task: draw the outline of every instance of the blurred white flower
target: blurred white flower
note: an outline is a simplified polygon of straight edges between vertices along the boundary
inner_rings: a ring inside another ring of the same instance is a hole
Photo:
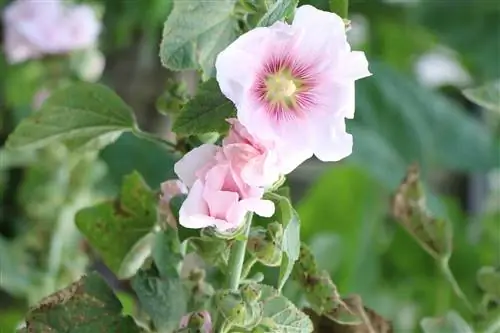
[[[101,29],[101,25],[93,9],[87,5],[70,5],[60,0],[33,1],[29,0],[16,0],[6,7],[2,15],[4,26],[4,47],[7,59],[11,63],[16,63],[31,59],[38,58],[46,54],[60,54],[93,46],[97,39]]]
[[[424,85],[433,88],[449,85],[460,87],[466,86],[471,80],[470,76],[467,72],[461,65],[452,51],[445,48],[440,47],[435,50],[423,55],[416,61],[414,70],[418,80]]]
[[[98,81],[101,77],[105,67],[105,58],[103,54],[99,50],[95,49],[89,49],[75,55],[71,60],[71,65],[81,80],[89,82],[94,82]]]

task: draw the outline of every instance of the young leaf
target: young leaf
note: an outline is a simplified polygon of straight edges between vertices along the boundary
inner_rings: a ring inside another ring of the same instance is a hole
[[[187,311],[187,302],[184,287],[178,276],[160,277],[157,269],[153,267],[147,270],[140,270],[131,282],[132,287],[136,292],[143,310],[150,316],[154,323],[156,328],[160,332],[170,332],[178,327],[181,318]]]
[[[453,311],[449,311],[444,317],[434,318],[423,318],[420,324],[424,333],[473,333],[472,329],[465,321],[460,315]]]
[[[226,132],[230,125],[225,120],[231,117],[235,114],[233,104],[221,93],[216,79],[212,79],[200,85],[197,95],[186,104],[178,117],[174,122],[172,130],[178,134],[187,135],[200,134],[214,132]]]
[[[265,195],[276,203],[276,212],[273,218],[283,225],[283,236],[282,243],[283,259],[280,268],[278,284],[278,290],[281,290],[291,274],[295,261],[299,258],[300,250],[300,221],[297,213],[293,208],[290,202],[287,198],[274,193],[269,193]]]
[[[450,257],[452,250],[452,234],[451,227],[446,220],[433,217],[429,214],[421,184],[419,178],[419,170],[417,166],[413,164],[409,169],[407,174],[393,198],[392,205],[392,211],[393,215],[400,223],[428,253],[436,259],[446,259]]]
[[[123,260],[138,241],[151,231],[156,221],[156,210],[157,198],[155,194],[145,183],[140,174],[135,172],[124,178],[120,198],[114,201],[110,201],[80,210],[75,217],[77,227],[85,235],[89,242],[99,253],[108,267],[116,273],[120,272]]]
[[[500,113],[500,79],[490,83],[476,88],[464,89],[463,93],[468,99],[482,107],[488,110],[493,111]]]
[[[265,27],[270,26],[277,21],[282,20],[292,14],[298,3],[298,0],[277,0],[269,9],[259,21],[257,25],[259,27]]]
[[[500,300],[500,270],[496,269],[493,267],[483,267],[478,271],[477,277],[478,285],[488,294],[499,300]]]
[[[135,125],[135,122],[132,111],[112,90],[99,84],[77,83],[53,93],[43,105],[41,109],[22,121],[12,134],[8,137],[7,144],[8,148],[14,149],[39,148],[58,141],[66,143],[68,147],[74,149],[83,147],[87,148],[100,149],[116,140],[121,133],[132,130]]]
[[[131,317],[122,315],[122,305],[108,286],[96,272],[83,277],[78,281],[63,289],[45,298],[26,315],[26,331],[32,333],[43,333],[47,332],[62,333],[106,333],[111,332],[138,333],[142,332]]]
[[[285,297],[281,295],[277,290],[269,286],[263,285],[261,287],[261,297],[260,299],[263,304],[263,318],[262,322],[271,329],[270,332],[283,333],[304,333],[313,332],[313,326],[311,321],[308,316],[295,307],[295,305]]]
[[[336,322],[343,325],[358,325],[363,322],[362,318],[341,299],[336,286],[331,279],[328,272],[319,270],[316,262],[311,251],[305,244],[301,244],[300,249],[300,254],[299,259],[293,269],[294,277],[304,289],[304,293],[313,310],[319,315],[323,315]]]
[[[160,50],[160,55],[163,65],[168,68],[174,70],[196,69],[201,68],[205,77],[212,77],[215,71],[214,67],[216,55],[237,37],[238,27],[236,18],[233,12],[237,0],[199,1],[174,0],[173,9],[165,23]]]

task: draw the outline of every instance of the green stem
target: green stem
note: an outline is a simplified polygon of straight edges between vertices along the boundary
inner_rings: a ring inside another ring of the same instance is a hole
[[[242,274],[242,272],[245,256],[247,243],[253,215],[252,213],[248,213],[245,223],[244,230],[244,240],[235,240],[229,259],[228,266],[227,287],[230,289],[235,291],[238,290],[239,285]]]
[[[442,272],[447,281],[449,282],[451,286],[453,291],[458,298],[461,299],[467,308],[471,313],[475,313],[475,312],[470,302],[467,297],[462,290],[449,267],[448,263],[448,259],[443,259],[439,261],[439,265]]]
[[[142,139],[144,139],[161,145],[165,147],[169,150],[172,151],[176,151],[176,145],[173,143],[162,138],[147,132],[145,132],[141,130],[137,127],[136,127],[132,130],[133,134]]]
[[[331,12],[335,13],[341,17],[345,19],[347,19],[348,13],[348,7],[349,1],[347,0],[329,0],[329,7]]]

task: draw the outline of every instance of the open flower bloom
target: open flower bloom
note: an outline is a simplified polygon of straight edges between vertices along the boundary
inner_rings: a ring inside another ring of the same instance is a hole
[[[216,63],[217,77],[221,90],[237,106],[237,118],[254,137],[275,142],[277,151],[289,151],[291,158],[304,160],[313,155],[324,161],[337,161],[349,155],[352,151],[352,136],[346,132],[345,119],[354,117],[354,81],[370,75],[364,53],[351,51],[346,36],[344,21],[335,14],[318,10],[308,5],[297,8],[292,26],[278,21],[270,27],[257,28],[245,33],[218,55]]]
[[[211,317],[209,311],[202,311],[190,313],[182,317],[180,323],[179,328],[185,328],[189,327],[193,328],[198,329],[200,333],[212,333],[213,328],[212,327],[212,322]]]
[[[4,28],[4,47],[7,58],[11,64],[43,56],[45,54],[57,54],[66,53],[70,51],[90,47],[95,43],[101,30],[101,26],[92,8],[87,5],[70,5],[60,0],[35,1],[31,0],[16,0],[6,7],[3,13]]]
[[[268,200],[262,200],[264,188],[252,186],[243,181],[241,163],[234,160],[241,158],[235,150],[226,156],[222,147],[209,144],[204,144],[185,155],[174,167],[176,173],[189,190],[188,196],[181,207],[179,213],[179,223],[186,228],[202,228],[214,225],[218,230],[223,231],[235,229],[241,226],[247,213],[252,211],[261,216],[270,217],[274,212],[274,204]]]

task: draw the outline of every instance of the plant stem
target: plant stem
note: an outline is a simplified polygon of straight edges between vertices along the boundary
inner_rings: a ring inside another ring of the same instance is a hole
[[[133,134],[142,139],[144,139],[161,145],[165,147],[169,150],[172,151],[176,151],[176,146],[175,144],[160,137],[147,132],[141,130],[137,127],[136,127],[132,130]]]
[[[447,281],[449,282],[451,286],[453,291],[458,298],[461,299],[469,311],[474,314],[475,312],[470,302],[467,297],[462,290],[449,267],[448,263],[448,259],[447,258],[445,259],[439,260],[439,265],[442,272]]]
[[[235,240],[229,259],[228,266],[227,287],[232,290],[236,291],[238,289],[242,273],[243,266],[245,257],[247,243],[253,215],[252,213],[248,213],[245,223],[244,230],[244,240]]]

